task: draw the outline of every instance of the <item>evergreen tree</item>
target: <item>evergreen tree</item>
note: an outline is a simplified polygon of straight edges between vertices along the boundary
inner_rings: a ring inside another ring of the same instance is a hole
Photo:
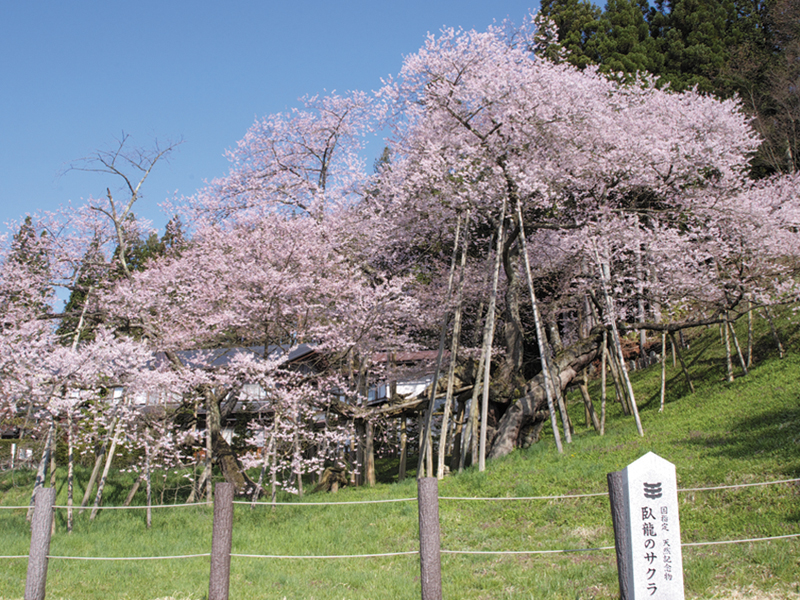
[[[80,327],[79,342],[93,340],[98,326],[104,323],[104,316],[97,311],[93,296],[102,288],[126,276],[118,258],[121,251],[117,246],[110,262],[106,261],[99,249],[99,244],[93,244],[87,252],[78,271],[57,332],[62,343],[68,346],[74,342],[76,333]],[[144,271],[152,260],[164,256],[178,257],[187,244],[183,231],[183,227],[179,217],[175,216],[167,223],[164,234],[160,239],[156,233],[152,232],[146,237],[131,236],[127,241],[126,261],[131,272]],[[130,325],[122,323],[117,325],[118,330],[131,333]]]
[[[659,75],[664,65],[664,57],[659,51],[656,41],[650,36],[649,26],[645,18],[650,10],[646,0],[608,0],[605,11],[597,22],[596,31],[593,37],[586,42],[586,51],[595,63],[602,65],[600,70],[611,74],[620,73],[633,76],[638,72],[646,72]]]
[[[586,48],[587,43],[593,38],[602,13],[601,9],[587,0],[542,0],[540,14],[552,20],[558,30],[558,43],[553,45],[544,52],[546,57],[557,60],[562,49],[567,52],[566,60],[581,69],[597,62],[596,58],[588,54]]]
[[[716,80],[724,70],[730,56],[730,51],[739,41],[736,26],[738,16],[734,0],[656,0],[655,8],[650,11],[650,22],[651,34],[657,41],[659,50],[663,57],[663,70],[660,74],[674,89],[681,91],[695,86],[702,92],[719,92]]]
[[[53,290],[49,278],[50,270],[47,245],[48,240],[46,232],[37,233],[31,217],[27,216],[12,240],[10,251],[3,266],[2,299],[2,310],[6,311],[13,307],[25,310],[37,315],[49,312],[50,302]]]
[[[69,298],[64,308],[59,326],[56,332],[61,343],[68,346],[74,343],[93,340],[95,336],[95,330],[102,322],[102,317],[93,307],[95,294],[107,277],[108,266],[105,259],[99,249],[99,243],[95,240],[87,251],[82,260],[71,289]]]

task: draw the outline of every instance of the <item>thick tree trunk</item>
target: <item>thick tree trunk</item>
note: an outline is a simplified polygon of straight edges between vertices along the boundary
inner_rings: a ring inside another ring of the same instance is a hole
[[[506,354],[494,380],[507,388],[514,388],[515,378],[521,371],[523,363],[523,328],[520,315],[520,246],[518,242],[519,227],[509,231],[503,246],[503,267],[507,282],[505,297],[505,309],[503,329],[506,345]]]
[[[507,454],[517,447],[521,428],[528,421],[533,421],[538,412],[547,409],[547,397],[544,380],[544,371],[540,373],[526,385],[523,396],[515,403],[511,405],[501,419],[493,441],[489,458],[497,458]],[[583,369],[599,356],[601,350],[603,335],[603,328],[594,328],[589,338],[566,348],[555,356],[551,370],[552,373],[558,373],[558,377],[553,383],[563,391]]]
[[[223,399],[208,388],[205,392],[207,411],[207,426],[211,435],[211,440],[214,458],[221,471],[225,481],[234,485],[235,494],[242,494],[251,495],[256,484],[246,475],[238,458],[222,434],[222,418],[220,405]]]

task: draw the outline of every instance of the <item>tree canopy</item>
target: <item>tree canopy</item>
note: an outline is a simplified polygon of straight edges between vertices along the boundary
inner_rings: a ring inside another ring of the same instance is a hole
[[[798,296],[795,279],[800,241],[800,181],[795,173],[750,180],[751,159],[762,142],[741,99],[709,96],[700,87],[676,91],[647,76],[608,77],[606,73],[664,69],[703,46],[710,52],[697,68],[707,74],[720,71],[711,30],[679,32],[705,9],[724,20],[728,5],[713,2],[658,5],[672,24],[653,33],[656,19],[643,2],[614,1],[601,15],[588,4],[545,2],[564,41],[544,48],[533,20],[517,30],[498,26],[483,32],[446,29],[405,60],[401,72],[374,94],[355,92],[303,99],[301,108],[257,120],[229,155],[230,171],[185,201],[161,238],[133,216],[141,184],[120,171],[124,163],[148,174],[167,150],[126,154],[125,138],[114,155],[98,154],[101,173],[125,179],[130,197],[91,199],[82,209],[28,219],[5,247],[0,286],[5,301],[0,359],[3,411],[10,416],[26,410],[45,423],[83,411],[86,436],[140,426],[150,429],[128,439],[166,439],[162,420],[137,423],[135,405],[144,396],[206,418],[209,452],[241,493],[261,487],[246,476],[242,467],[259,463],[294,474],[284,485],[297,491],[303,471],[342,463],[341,447],[355,435],[365,449],[377,412],[370,412],[370,379],[387,378],[377,357],[408,350],[441,348],[450,334],[452,365],[462,356],[485,364],[484,401],[498,432],[488,443],[497,457],[520,443],[521,428],[538,417],[545,394],[554,416],[553,398],[599,355],[603,331],[611,332],[624,373],[618,330],[679,328],[687,322],[724,322],[747,303],[773,303]],[[224,420],[245,406],[256,416],[248,456],[239,456],[222,434]],[[370,172],[364,158],[365,136],[380,129],[391,131],[384,153]],[[314,364],[299,364],[290,357],[299,346],[313,349]],[[73,292],[63,311],[50,291],[58,285]],[[463,374],[464,389],[482,389],[474,363],[471,375]],[[104,402],[112,389],[122,390],[122,402]],[[170,436],[161,450],[189,443]],[[446,397],[454,395],[452,369]],[[568,14],[585,24],[573,29]],[[473,420],[477,412],[477,394],[471,400]],[[668,53],[661,41],[675,37]],[[354,469],[368,469],[362,455]],[[168,455],[152,448],[147,457]]]

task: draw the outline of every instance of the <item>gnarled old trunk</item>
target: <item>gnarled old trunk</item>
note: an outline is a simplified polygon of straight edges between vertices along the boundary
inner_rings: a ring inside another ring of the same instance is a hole
[[[493,440],[488,458],[492,459],[504,456],[517,447],[522,427],[528,422],[534,420],[536,413],[547,409],[547,401],[544,383],[544,372],[540,373],[526,384],[523,396],[508,408],[498,424],[497,430]],[[588,337],[558,352],[551,366],[552,379],[563,391],[582,370],[600,355],[603,329],[599,327],[592,330]]]
[[[213,453],[213,459],[219,467],[226,482],[234,484],[235,494],[243,494],[252,495],[257,484],[250,479],[245,472],[241,463],[235,453],[222,434],[222,428],[223,414],[222,405],[225,395],[214,392],[210,387],[205,387],[204,392],[207,410],[207,426],[211,433]],[[229,408],[224,416],[231,411]]]

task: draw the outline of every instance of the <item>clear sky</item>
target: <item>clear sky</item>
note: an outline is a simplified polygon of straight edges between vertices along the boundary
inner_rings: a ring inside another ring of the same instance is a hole
[[[206,181],[228,172],[224,151],[241,139],[255,119],[296,106],[298,97],[334,91],[369,90],[380,88],[382,77],[398,73],[404,56],[419,50],[428,32],[437,33],[443,26],[479,30],[508,18],[519,24],[539,0],[406,0],[402,2],[329,0],[237,1],[171,0],[31,1],[0,0],[0,224],[18,220],[24,215],[104,195],[106,187],[116,188],[118,182],[103,175],[64,170],[70,163],[97,150],[111,149],[124,131],[133,145],[147,147],[157,141],[185,140],[168,163],[159,165],[146,183],[137,212],[162,229],[166,219],[158,205],[168,198],[192,195]]]

